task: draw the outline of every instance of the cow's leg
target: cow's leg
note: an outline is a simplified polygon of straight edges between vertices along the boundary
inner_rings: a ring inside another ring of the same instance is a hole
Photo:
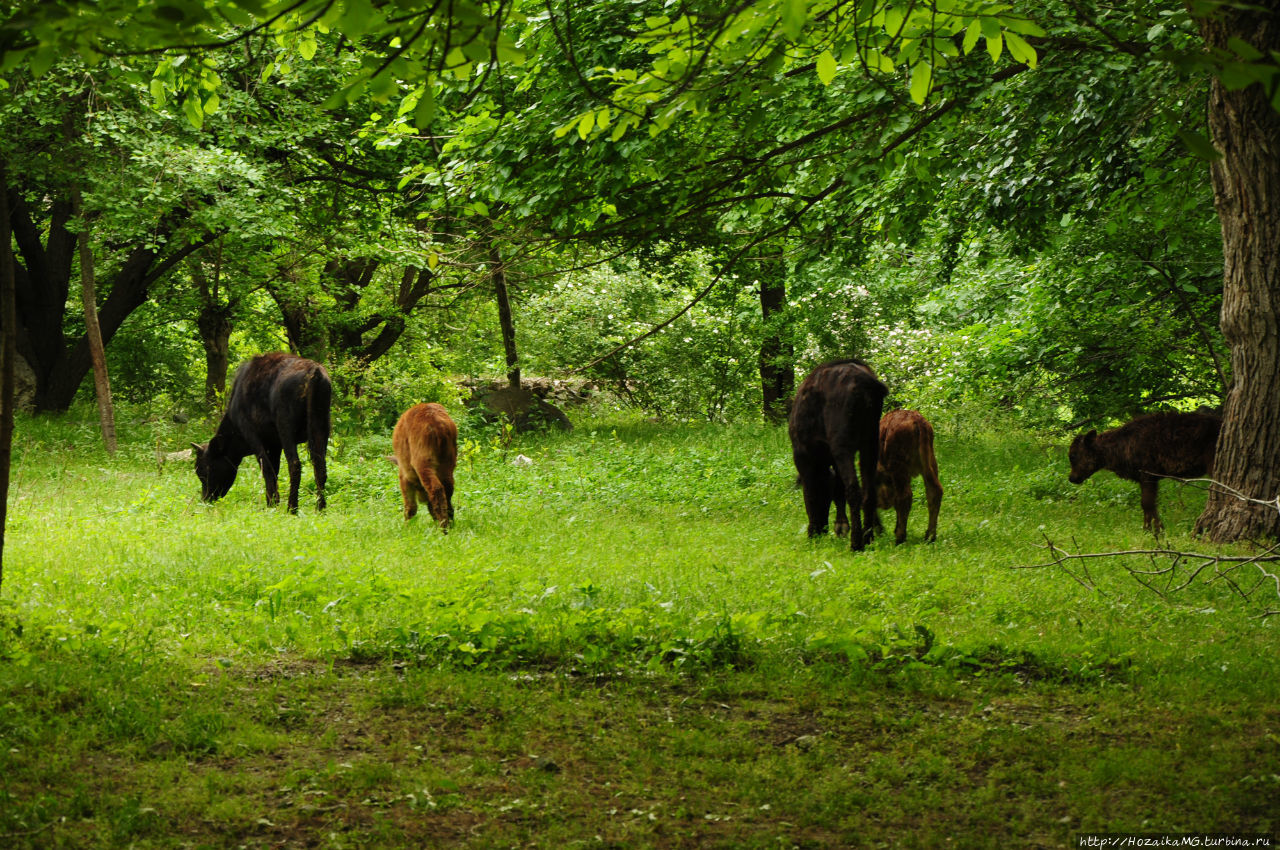
[[[808,535],[813,538],[826,533],[831,502],[831,476],[828,465],[824,463],[818,464],[806,455],[793,454],[795,464],[800,477],[808,523]]]
[[[404,519],[407,521],[414,517],[417,511],[418,491],[417,487],[409,478],[410,471],[402,471],[399,476],[399,482],[402,495],[404,512]]]
[[[452,521],[454,517],[454,508],[452,504],[452,497],[455,488],[454,479],[452,472],[446,473],[441,472],[440,479],[443,486],[447,505],[448,518]]]
[[[433,519],[443,528],[447,529],[449,524],[449,507],[444,485],[437,475],[435,470],[429,463],[423,462],[416,467],[416,471]]]
[[[863,526],[863,518],[857,506],[864,505],[864,495],[860,487],[856,467],[856,463],[852,453],[837,450],[832,453],[836,455],[836,468],[838,477],[844,488],[844,497],[849,506],[850,540],[850,549],[856,551],[863,549],[866,542],[865,532],[871,530]]]
[[[298,499],[301,477],[301,463],[296,444],[290,443],[284,444],[283,449],[288,467],[289,481],[288,512],[296,515],[298,508]]]
[[[925,458],[922,471],[928,510],[928,525],[924,540],[931,542],[936,540],[937,522],[943,495],[943,490],[939,477],[936,462],[931,452],[929,457]]]
[[[1158,537],[1162,532],[1163,525],[1158,515],[1157,507],[1158,503],[1158,493],[1159,479],[1144,475],[1140,483],[1141,504],[1144,516],[1144,529],[1149,530]]]
[[[280,456],[280,450],[276,448],[259,447],[256,454],[264,482],[267,506],[272,507],[279,503],[278,479],[278,475]]]
[[[911,477],[904,473],[900,473],[892,475],[892,484],[894,496],[894,506],[896,514],[895,533],[895,544],[902,544],[906,541],[909,515],[913,502],[913,497]]]
[[[849,533],[849,523],[846,508],[846,502],[844,492],[844,486],[834,468],[830,472],[830,493],[835,505],[836,520],[834,530],[835,536],[842,537]]]
[[[327,433],[318,433],[313,430],[308,439],[308,451],[317,490],[317,511],[323,511],[327,507],[325,488],[327,480],[326,452],[327,446]]]

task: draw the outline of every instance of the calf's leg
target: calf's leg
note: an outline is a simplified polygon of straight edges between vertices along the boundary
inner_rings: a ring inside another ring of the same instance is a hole
[[[908,520],[913,501],[913,495],[910,476],[900,475],[893,475],[892,480],[892,486],[894,494],[894,506],[896,514],[895,533],[895,544],[902,544],[906,541]]]
[[[1158,515],[1158,494],[1159,480],[1153,477],[1144,476],[1140,482],[1141,505],[1144,513],[1144,529],[1150,531],[1158,537],[1163,531],[1163,525]]]
[[[931,542],[936,540],[937,523],[943,492],[938,473],[936,461],[930,448],[928,456],[924,458],[922,469],[928,512],[928,526],[925,536],[925,540]]]

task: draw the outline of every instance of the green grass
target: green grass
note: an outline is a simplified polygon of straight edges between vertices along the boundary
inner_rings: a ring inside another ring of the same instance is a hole
[[[0,844],[7,846],[616,846],[833,847],[852,846],[1066,846],[1077,831],[1275,831],[1280,769],[1276,620],[1263,590],[1244,600],[1227,582],[1199,580],[1165,598],[1137,584],[1119,559],[1096,562],[1077,581],[1059,568],[1017,569],[1045,561],[1044,538],[1083,552],[1146,547],[1136,486],[1103,473],[1078,488],[1066,483],[1064,449],[1027,435],[972,433],[940,421],[937,448],[945,491],[937,544],[922,544],[923,499],[918,497],[906,546],[882,538],[858,555],[836,538],[809,541],[784,430],[762,426],[660,425],[617,418],[583,421],[573,434],[523,438],[505,449],[465,427],[453,531],[402,521],[387,435],[338,436],[331,449],[330,510],[318,516],[306,492],[298,517],[264,506],[258,474],[247,462],[228,499],[207,507],[188,464],[157,469],[155,450],[176,451],[209,430],[142,419],[125,423],[123,451],[108,459],[84,421],[22,420],[6,541],[0,674]],[[1186,536],[1204,500],[1197,490],[1166,485],[1160,509],[1176,546],[1204,548]]]

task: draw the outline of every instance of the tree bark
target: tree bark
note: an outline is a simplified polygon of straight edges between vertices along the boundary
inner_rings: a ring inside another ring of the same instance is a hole
[[[490,252],[491,274],[497,303],[501,333],[505,356],[508,384],[513,389],[519,389],[521,384],[521,374],[516,343],[515,329],[505,271],[505,266],[496,245],[490,244]]]
[[[0,591],[3,587],[3,554],[10,480],[12,439],[14,428],[15,370],[17,327],[15,299],[15,280],[6,163],[0,159]]]
[[[1233,381],[1226,400],[1224,422],[1217,448],[1214,479],[1250,498],[1273,499],[1280,495],[1280,116],[1260,84],[1230,92],[1215,78],[1211,84],[1208,111],[1210,133],[1222,157],[1211,165],[1211,178],[1222,231],[1224,270],[1221,328],[1231,351]],[[1217,543],[1280,534],[1280,511],[1247,502],[1215,487],[1195,528]],[[1224,51],[1231,37],[1253,44],[1264,56],[1280,50],[1280,15],[1272,1],[1269,10],[1226,10],[1199,22],[1206,46]]]
[[[787,340],[785,331],[786,285],[786,264],[780,256],[763,258],[758,264],[759,293],[762,311],[763,331],[759,355],[759,372],[761,377],[763,417],[770,422],[786,421],[795,386],[794,359],[794,346]]]
[[[82,300],[86,330],[86,339],[89,349],[104,443],[109,454],[115,454],[117,443],[109,378],[97,309],[93,258],[90,242],[89,224],[84,213],[81,190],[77,186],[72,188],[72,203],[74,215],[80,220],[80,230],[77,237],[82,283]]]

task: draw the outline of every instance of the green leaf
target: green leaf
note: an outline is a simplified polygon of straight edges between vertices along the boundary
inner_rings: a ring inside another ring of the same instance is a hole
[[[1264,54],[1252,45],[1238,37],[1233,36],[1227,39],[1227,48],[1233,52],[1242,59],[1249,62],[1254,62],[1263,58]]]
[[[202,129],[204,118],[202,107],[198,98],[193,95],[189,95],[183,102],[183,111],[191,124],[197,129]]]
[[[166,98],[166,92],[164,84],[162,80],[158,78],[153,78],[150,83],[150,92],[157,105],[164,105]]]
[[[792,40],[798,39],[808,18],[807,0],[785,0],[782,12],[781,26],[785,35]]]
[[[963,54],[968,55],[976,45],[981,32],[981,19],[974,19],[966,29],[962,44]]]
[[[830,85],[836,75],[838,68],[836,61],[830,50],[825,50],[818,58],[816,62],[816,70],[819,78],[823,85]]]
[[[300,39],[298,47],[300,55],[306,60],[312,60],[317,50],[317,45],[314,31],[309,31]]]
[[[204,102],[203,107],[203,111],[206,116],[215,113],[220,105],[220,98],[216,93],[210,95]]]
[[[1179,128],[1174,131],[1178,137],[1194,156],[1207,161],[1212,161],[1222,158],[1222,153],[1218,151],[1207,137],[1196,131]]]
[[[357,39],[369,30],[374,23],[375,13],[371,4],[370,0],[346,0],[345,10],[336,27],[350,39]]]
[[[1004,34],[1004,40],[1008,48],[1011,57],[1017,61],[1031,68],[1035,68],[1037,64],[1037,55],[1035,50],[1020,36],[1015,33],[1007,31]]]
[[[578,133],[580,137],[585,140],[590,134],[594,128],[596,116],[594,112],[588,112],[581,117],[578,123]]]
[[[30,55],[29,66],[32,76],[37,78],[43,76],[52,65],[58,55],[56,45],[43,44]]]
[[[910,95],[913,101],[918,104],[923,104],[929,93],[932,81],[932,68],[928,63],[919,62],[912,68],[910,86]]]
[[[993,62],[998,60],[1002,52],[1003,44],[1001,34],[997,33],[996,37],[986,37],[986,48]]]
[[[426,130],[432,123],[436,114],[436,103],[432,87],[428,85],[418,100],[414,112],[414,123],[417,129]]]

